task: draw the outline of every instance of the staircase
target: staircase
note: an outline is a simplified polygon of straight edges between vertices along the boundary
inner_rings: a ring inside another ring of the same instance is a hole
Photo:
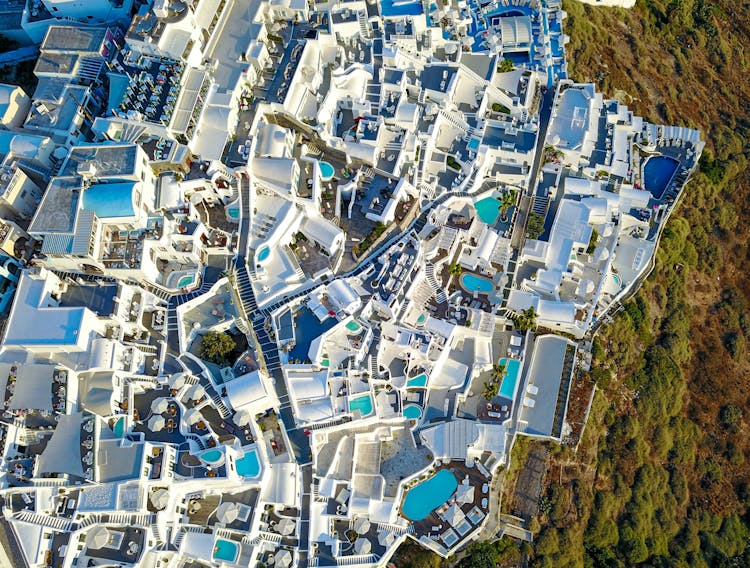
[[[211,397],[212,401],[223,418],[227,418],[233,413],[227,408],[219,394],[214,391],[213,395]]]
[[[72,520],[47,515],[28,512],[20,512],[15,517],[15,519],[32,524],[49,528],[54,530],[66,532],[71,530],[74,524]]]
[[[151,529],[155,539],[158,546],[164,545],[164,541],[161,535],[157,524],[156,523],[152,523],[151,525]]]
[[[438,282],[435,275],[434,265],[430,263],[426,263],[425,268],[425,274],[427,281],[434,291],[436,300],[439,304],[443,304],[447,301],[447,297],[442,287]]]
[[[539,215],[543,217],[546,215],[549,198],[544,196],[540,196],[535,194],[533,198],[532,205],[532,211]]]
[[[367,19],[367,14],[366,10],[362,10],[357,13],[357,17],[359,25],[360,35],[364,38],[370,38],[370,32],[369,23]]]

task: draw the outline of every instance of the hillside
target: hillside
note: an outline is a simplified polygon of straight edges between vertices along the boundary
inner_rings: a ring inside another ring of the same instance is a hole
[[[750,3],[730,0],[639,0],[634,10],[594,8],[574,2],[566,2],[569,72],[575,80],[596,82],[605,95],[616,96],[650,121],[699,127],[708,141],[699,174],[690,182],[663,238],[656,269],[642,290],[595,343],[595,364],[588,379],[596,381],[599,390],[579,452],[564,450],[555,452],[533,562],[537,566],[750,566],[750,462],[747,428],[750,421],[750,366],[746,343],[750,337],[750,249],[747,235],[750,228],[750,172],[748,168],[749,42]]]

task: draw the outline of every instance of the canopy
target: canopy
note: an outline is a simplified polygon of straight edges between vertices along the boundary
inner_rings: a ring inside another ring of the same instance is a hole
[[[159,415],[151,417],[148,422],[148,429],[154,432],[160,431],[164,429],[165,425],[165,421],[163,417]]]
[[[283,518],[278,524],[276,528],[278,532],[282,535],[287,536],[293,534],[296,525],[294,521],[288,518]]]
[[[191,388],[188,395],[190,399],[195,400],[199,400],[205,396],[205,391],[204,387],[199,384],[194,384]]]
[[[167,506],[169,498],[169,491],[163,488],[159,488],[152,493],[150,497],[151,502],[153,506],[157,509],[162,510]]]
[[[151,410],[153,414],[161,414],[167,411],[168,407],[168,399],[164,397],[160,397],[153,400],[151,404]]]
[[[475,489],[474,486],[462,484],[460,484],[457,489],[455,497],[457,503],[469,503],[473,502]]]
[[[171,388],[176,390],[181,388],[185,384],[186,374],[185,372],[179,372],[173,374],[169,377],[168,382]]]
[[[186,423],[190,426],[194,425],[203,420],[203,417],[199,410],[195,408],[189,408],[185,413],[183,418]]]
[[[354,549],[357,555],[362,555],[369,554],[371,550],[371,542],[366,538],[358,537],[354,544]]]
[[[292,558],[292,554],[287,550],[284,549],[277,551],[274,557],[274,564],[281,567],[285,568],[291,565]]]
[[[370,528],[370,523],[368,519],[363,517],[360,517],[355,520],[353,527],[355,532],[359,534],[364,534],[368,532]]]
[[[236,503],[230,502],[223,502],[217,507],[216,514],[217,521],[218,521],[224,524],[229,524],[235,521],[239,515],[239,509]]]
[[[394,542],[395,538],[392,532],[386,531],[379,531],[378,536],[378,543],[382,546],[388,547]]]
[[[238,426],[242,426],[250,424],[252,416],[249,410],[245,409],[241,409],[234,414],[233,420]]]
[[[91,527],[86,535],[85,543],[88,548],[95,549],[100,549],[106,546],[110,541],[110,533],[108,529],[101,525],[95,525]]]

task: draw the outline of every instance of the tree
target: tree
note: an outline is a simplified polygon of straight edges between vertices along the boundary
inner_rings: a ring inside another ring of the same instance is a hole
[[[598,231],[594,228],[592,232],[588,246],[586,250],[587,254],[593,254],[599,239]]]
[[[493,364],[492,377],[493,381],[500,382],[505,377],[507,365],[499,363]]]
[[[224,365],[228,363],[228,356],[236,347],[236,343],[230,335],[226,333],[219,333],[210,331],[204,335],[200,349],[200,357],[205,360],[220,365]]]
[[[505,58],[497,67],[497,73],[504,73],[509,72],[514,70],[515,66],[512,60]]]
[[[499,383],[493,380],[493,381],[483,383],[483,388],[482,395],[485,400],[490,401],[499,394]]]
[[[515,193],[511,190],[506,190],[499,199],[500,203],[501,218],[503,221],[507,221],[507,212],[509,208],[516,204],[516,197]]]
[[[499,558],[499,554],[492,542],[480,542],[472,545],[469,549],[468,554],[457,564],[458,568],[496,568]]]
[[[456,263],[451,263],[448,268],[449,275],[456,276],[462,275],[461,274],[463,270],[461,266]]]
[[[532,211],[530,212],[527,220],[526,229],[526,236],[529,238],[535,239],[539,237],[544,231],[544,217]]]
[[[525,332],[536,327],[536,319],[538,315],[535,311],[533,306],[521,312],[522,313],[511,318],[517,330],[521,332]]]

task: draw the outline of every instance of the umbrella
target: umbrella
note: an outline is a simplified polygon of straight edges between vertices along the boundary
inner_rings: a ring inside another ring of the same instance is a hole
[[[235,413],[233,419],[235,423],[239,426],[243,426],[248,424],[251,422],[252,416],[249,410],[245,409],[241,409]]]
[[[106,546],[110,541],[110,532],[105,526],[97,525],[91,528],[86,535],[85,542],[87,547],[93,549],[100,549]]]
[[[197,400],[201,399],[205,395],[205,391],[204,387],[199,384],[195,384],[190,390],[188,396],[193,400]]]
[[[281,567],[285,568],[291,565],[292,557],[291,553],[287,550],[283,549],[276,552],[274,556],[274,564]]]
[[[152,493],[150,497],[151,502],[154,507],[159,510],[163,509],[167,506],[169,497],[169,492],[163,488],[159,488]]]
[[[360,534],[364,534],[368,532],[370,528],[370,523],[368,519],[363,517],[360,517],[355,520],[353,528],[356,533]]]
[[[395,538],[392,532],[386,531],[379,531],[378,536],[378,542],[381,546],[388,547],[394,542]]]
[[[160,414],[164,412],[168,409],[168,401],[165,397],[161,397],[153,400],[151,404],[151,410],[153,414]]]
[[[168,382],[171,388],[176,390],[181,388],[185,384],[186,372],[179,372],[173,374],[169,377]]]
[[[276,530],[281,534],[285,536],[289,536],[293,533],[295,529],[295,525],[294,521],[288,518],[284,518],[277,524]]]
[[[371,542],[366,538],[358,537],[354,544],[354,549],[356,553],[360,555],[369,554],[371,550]]]
[[[449,508],[446,512],[444,516],[445,520],[452,526],[457,526],[464,520],[465,516],[462,510],[454,502]]]
[[[196,408],[192,408],[187,410],[184,415],[184,419],[186,423],[190,426],[194,425],[201,421],[203,418],[199,410],[195,409]]]
[[[238,518],[239,514],[239,510],[236,503],[230,502],[222,502],[217,508],[216,513],[216,517],[218,521],[225,524],[229,524],[233,522]]]
[[[149,419],[148,424],[148,428],[153,432],[159,431],[164,429],[165,425],[165,421],[162,416],[156,415],[158,416],[153,416]]]
[[[455,498],[458,503],[469,503],[473,502],[474,498],[474,486],[460,484],[458,488],[456,494]]]

